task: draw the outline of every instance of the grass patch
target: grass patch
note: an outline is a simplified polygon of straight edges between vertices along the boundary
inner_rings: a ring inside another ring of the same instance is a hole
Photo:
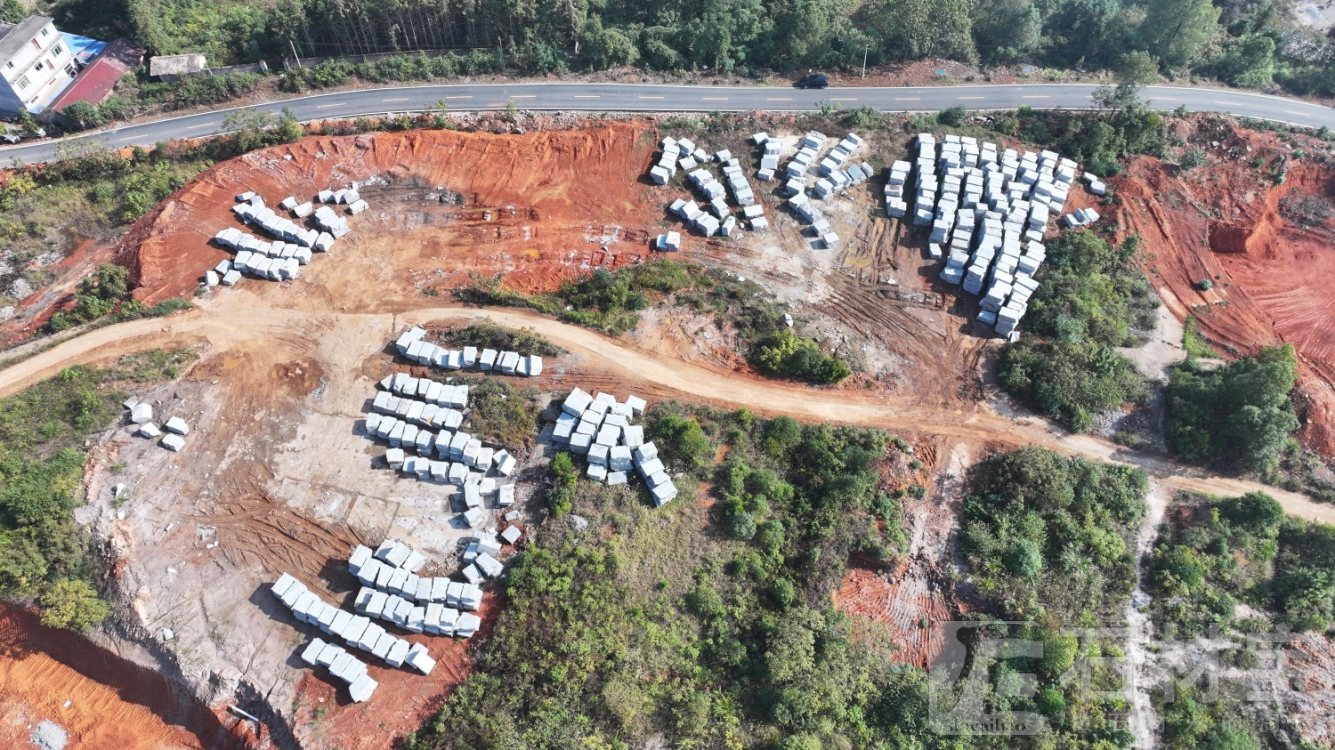
[[[39,596],[51,624],[80,628],[93,624],[86,614],[105,614],[105,609],[87,605],[97,564],[88,553],[88,542],[74,521],[71,512],[82,500],[76,492],[82,477],[87,437],[106,428],[120,416],[125,387],[175,378],[181,366],[195,356],[189,350],[155,351],[123,358],[109,368],[74,367],[0,402],[0,595],[25,600]]]
[[[515,330],[489,322],[481,322],[459,327],[450,327],[441,332],[440,337],[443,341],[456,347],[473,346],[482,349],[512,350],[525,354],[536,354],[542,356],[554,356],[566,353],[564,349],[552,343],[529,328]]]
[[[1188,316],[1184,324],[1183,340],[1182,344],[1188,358],[1214,358],[1220,355],[1199,332],[1199,324],[1196,316]]]

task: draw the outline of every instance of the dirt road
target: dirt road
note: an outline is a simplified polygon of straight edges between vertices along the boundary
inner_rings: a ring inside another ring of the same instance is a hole
[[[1262,490],[1275,498],[1294,516],[1335,525],[1335,506],[1317,503],[1304,495],[1241,479],[1212,475],[1162,457],[1130,450],[1102,438],[1068,433],[1038,417],[1002,415],[982,404],[959,407],[917,404],[895,395],[814,389],[726,372],[644,351],[600,334],[516,309],[485,309],[457,306],[426,307],[395,312],[358,313],[273,307],[237,297],[168,319],[139,320],[95,330],[0,370],[0,396],[9,395],[72,365],[91,363],[150,348],[177,345],[204,345],[217,352],[245,342],[292,336],[294,331],[309,330],[314,317],[337,318],[341,336],[364,327],[367,336],[383,336],[385,326],[483,317],[505,326],[531,328],[578,357],[622,388],[634,387],[656,397],[675,397],[729,407],[747,407],[758,413],[981,440],[1010,445],[1034,444],[1066,454],[1138,466],[1171,488],[1227,496]],[[580,383],[593,382],[581,372]]]

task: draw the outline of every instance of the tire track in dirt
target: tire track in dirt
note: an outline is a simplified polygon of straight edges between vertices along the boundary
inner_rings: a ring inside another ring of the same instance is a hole
[[[390,323],[431,323],[448,320],[484,319],[515,328],[529,327],[584,361],[586,368],[619,379],[623,389],[654,385],[657,393],[729,408],[745,406],[762,415],[786,415],[810,421],[825,421],[994,442],[1005,445],[1035,444],[1061,453],[1138,466],[1176,489],[1231,496],[1259,490],[1272,495],[1293,515],[1335,525],[1335,506],[1318,503],[1301,494],[1242,479],[1212,475],[1159,456],[1128,449],[1093,435],[1069,434],[1038,416],[1003,416],[983,404],[934,405],[918,403],[903,395],[805,387],[732,372],[719,371],[642,350],[598,333],[520,310],[444,306],[410,309],[395,313],[325,313],[340,318],[339,336],[360,326],[368,337],[385,336]],[[217,351],[257,339],[270,340],[302,326],[310,314],[300,310],[265,307],[245,295],[237,295],[212,309],[187,312],[169,320],[141,320],[97,329],[0,371],[0,397],[14,393],[69,366],[107,360],[127,353],[174,344],[206,344]]]

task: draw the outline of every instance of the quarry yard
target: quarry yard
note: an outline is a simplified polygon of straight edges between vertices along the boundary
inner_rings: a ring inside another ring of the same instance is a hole
[[[433,329],[481,321],[531,330],[567,352],[547,359],[540,376],[506,379],[535,389],[540,407],[578,387],[657,401],[676,399],[802,419],[881,428],[920,439],[929,494],[905,512],[913,527],[910,555],[889,570],[851,566],[834,602],[907,644],[897,658],[923,667],[941,648],[939,633],[919,623],[946,619],[961,605],[950,599],[940,558],[970,455],[1032,443],[1061,453],[1137,465],[1171,488],[1229,496],[1264,489],[1295,516],[1335,524],[1335,507],[1294,493],[1192,468],[1088,434],[1070,434],[1037,417],[1010,414],[988,399],[983,369],[999,340],[974,320],[979,306],[942,282],[907,223],[886,220],[876,191],[857,188],[824,204],[839,244],[825,250],[785,211],[772,183],[753,183],[771,228],[726,238],[692,235],[665,209],[679,188],[659,189],[645,177],[663,134],[650,122],[597,122],[585,128],[506,134],[425,131],[308,138],[215,165],[132,228],[114,253],[137,281],[136,297],[147,305],[196,293],[202,273],[231,256],[208,241],[237,222],[230,209],[236,195],[252,190],[270,201],[357,181],[369,209],[348,219],[353,232],[291,280],[209,288],[196,296],[194,311],[93,329],[0,369],[0,395],[8,395],[68,368],[154,347],[189,346],[199,358],[176,380],[133,395],[193,427],[181,452],[165,451],[118,424],[93,446],[77,520],[108,542],[119,596],[161,657],[126,648],[129,659],[179,676],[204,706],[219,707],[239,691],[271,710],[297,741],[309,747],[374,748],[420,727],[472,668],[469,641],[406,637],[430,645],[438,666],[426,677],[370,664],[379,688],[371,704],[353,703],[322,674],[300,668],[304,634],[268,587],[283,572],[348,609],[359,585],[344,563],[354,546],[401,538],[436,564],[453,557],[470,532],[456,523],[440,487],[389,472],[361,426],[378,383],[396,371],[424,375],[431,369],[396,356],[392,342],[409,325]],[[1181,178],[1145,157],[1117,181],[1119,231],[1144,236],[1149,276],[1175,317],[1197,316],[1204,334],[1230,352],[1291,340],[1301,355],[1311,440],[1327,449],[1335,444],[1335,336],[1321,272],[1331,269],[1332,226],[1294,227],[1279,215],[1279,202],[1296,192],[1335,197],[1329,170],[1295,163],[1281,188],[1229,183],[1225,175]],[[522,292],[547,292],[596,268],[623,268],[649,259],[654,236],[682,229],[681,258],[758,282],[793,310],[816,339],[858,364],[861,372],[842,387],[815,389],[758,376],[713,317],[672,308],[650,308],[635,331],[616,338],[520,309],[472,307],[449,301],[450,290],[485,276]],[[64,725],[86,741],[128,747],[214,747],[221,720],[142,717],[144,698],[99,729],[79,717]],[[519,527],[538,518],[530,496],[543,475],[544,450],[533,443],[509,447],[517,457]],[[0,738],[36,714],[60,713],[39,695],[0,704]],[[908,153],[903,142],[868,138],[863,155],[880,168]],[[0,676],[43,672],[51,683],[76,679],[5,653]],[[711,147],[733,149],[753,175],[754,150],[731,135]],[[489,591],[479,613],[484,638],[503,604]],[[1094,206],[1093,196],[1074,191],[1065,211]],[[123,678],[96,674],[87,693]],[[1195,288],[1201,278],[1218,276],[1210,293]],[[785,161],[800,136],[787,134]]]

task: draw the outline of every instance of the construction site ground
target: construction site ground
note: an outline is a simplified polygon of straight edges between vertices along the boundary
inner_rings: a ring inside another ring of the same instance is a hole
[[[1120,200],[1113,217],[1119,236],[1138,235],[1142,241],[1141,262],[1166,307],[1181,321],[1194,316],[1202,335],[1227,355],[1247,355],[1264,346],[1290,342],[1296,349],[1300,367],[1299,387],[1305,420],[1304,441],[1326,456],[1335,455],[1335,305],[1335,252],[1335,169],[1329,165],[1331,146],[1313,139],[1241,129],[1222,117],[1200,116],[1178,123],[1178,136],[1206,155],[1206,164],[1187,171],[1152,157],[1137,157],[1113,184]],[[1326,219],[1305,224],[1295,221],[1284,206],[1303,198],[1327,206]]]
[[[826,210],[844,243],[838,251],[817,249],[767,190],[758,190],[774,228],[728,241],[687,236],[680,256],[757,280],[794,308],[808,330],[858,363],[866,373],[840,388],[818,390],[751,374],[726,332],[709,320],[654,309],[638,332],[616,339],[521,310],[467,308],[435,295],[476,275],[501,275],[515,289],[543,291],[596,267],[615,268],[645,260],[652,236],[680,224],[663,211],[682,187],[655,188],[642,179],[661,135],[647,124],[624,123],[518,135],[424,131],[303,140],[217,165],[133,229],[120,250],[145,303],[193,293],[202,273],[227,255],[207,242],[220,228],[237,225],[229,210],[237,193],[255,189],[271,202],[358,180],[372,209],[352,219],[353,232],[291,282],[246,281],[199,296],[196,311],[91,330],[0,370],[0,396],[67,368],[153,347],[192,345],[200,358],[179,380],[136,395],[153,403],[161,417],[182,416],[194,429],[182,453],[167,452],[118,425],[93,447],[79,519],[112,543],[121,592],[139,623],[205,704],[218,704],[242,684],[282,717],[296,739],[315,746],[374,747],[417,727],[469,671],[469,644],[421,636],[441,663],[430,677],[371,666],[381,686],[370,704],[348,705],[331,684],[300,667],[294,654],[314,632],[287,616],[264,586],[285,571],[344,605],[355,587],[341,562],[354,544],[401,536],[448,573],[460,538],[444,487],[398,478],[375,459],[382,450],[359,434],[358,420],[381,377],[405,367],[386,351],[404,325],[456,323],[485,318],[509,327],[528,327],[565,349],[532,384],[545,395],[580,387],[657,400],[673,398],[922,435],[927,498],[905,510],[912,530],[910,557],[887,571],[855,568],[838,595],[841,605],[904,635],[955,607],[934,583],[952,562],[942,557],[967,463],[992,448],[1034,443],[1065,453],[1138,465],[1173,487],[1229,496],[1264,488],[1296,515],[1335,523],[1335,509],[1297,494],[1197,470],[1090,435],[1069,435],[1042,419],[1000,412],[986,400],[979,364],[991,345],[970,322],[975,309],[929,275],[920,240],[876,214],[872,190],[855,189]],[[922,664],[935,650],[930,630],[919,635],[906,660]],[[899,154],[901,144],[868,142],[869,151]],[[128,492],[115,500],[111,488],[121,482]]]

